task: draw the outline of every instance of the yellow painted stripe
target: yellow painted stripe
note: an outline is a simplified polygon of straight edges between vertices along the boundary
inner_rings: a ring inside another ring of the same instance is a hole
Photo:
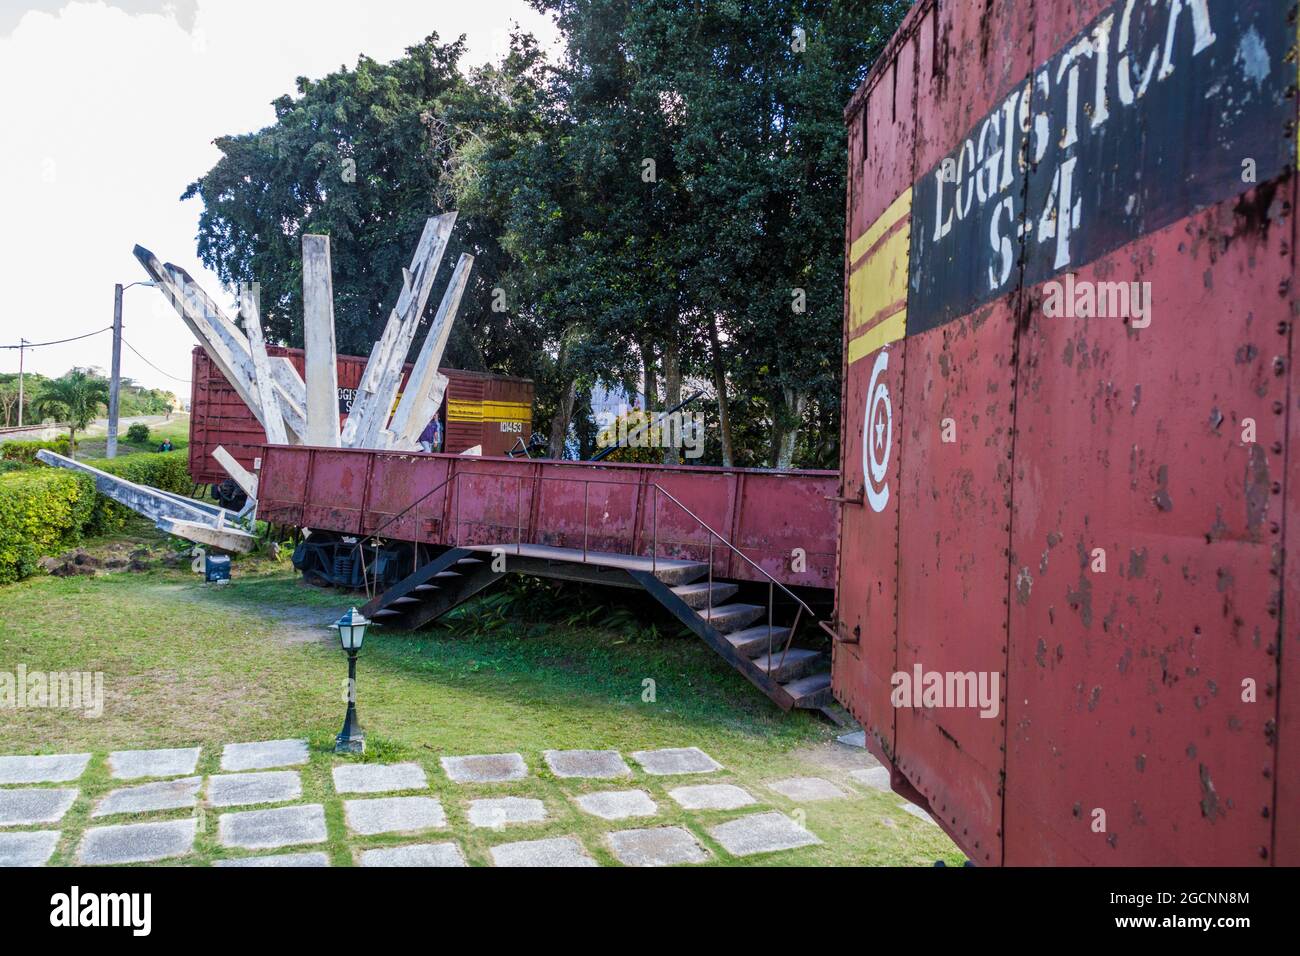
[[[872,353],[888,343],[902,339],[906,332],[906,309],[905,307],[877,324],[855,339],[851,340],[848,347],[848,363],[851,364]]]
[[[906,299],[910,242],[910,229],[905,228],[891,235],[849,278],[849,333],[869,322],[896,303]]]
[[[874,246],[884,234],[902,218],[910,213],[912,198],[912,187],[909,187],[897,197],[885,211],[862,235],[852,242],[849,257],[850,266]]]

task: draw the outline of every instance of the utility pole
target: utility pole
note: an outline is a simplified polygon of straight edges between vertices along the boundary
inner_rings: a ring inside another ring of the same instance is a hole
[[[19,349],[20,353],[19,370],[19,384],[18,407],[17,426],[21,428],[23,424],[24,382],[24,348],[26,343],[26,339],[20,338],[20,342]]]
[[[114,311],[110,390],[108,416],[107,447],[106,454],[108,458],[115,458],[117,450],[118,424],[120,396],[120,370],[121,348],[123,285],[119,283],[114,285]]]

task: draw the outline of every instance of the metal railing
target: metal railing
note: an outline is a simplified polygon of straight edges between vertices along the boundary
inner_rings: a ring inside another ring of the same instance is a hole
[[[772,637],[775,600],[775,588],[779,588],[795,602],[798,608],[782,650],[781,658],[775,669],[779,670],[783,665],[804,611],[815,620],[815,615],[811,608],[787,587],[776,580],[772,575],[746,555],[678,499],[657,483],[651,483],[654,494],[652,506],[653,545],[652,550],[652,572],[657,569],[657,507],[658,497],[661,493],[709,533],[708,582],[707,595],[707,620],[712,621],[713,571],[713,542],[715,538],[768,580],[769,595],[767,605],[768,619],[767,626],[768,648],[767,664],[769,675],[772,670]]]
[[[516,483],[516,530],[514,546],[516,555],[521,555],[523,546],[522,491],[525,479],[535,485],[545,481],[583,484],[582,564],[590,563],[589,493],[591,484],[614,485],[634,490],[640,487],[637,483],[607,479],[571,476],[513,475],[489,472],[454,471],[437,484],[356,542],[354,547],[361,561],[363,580],[368,598],[374,597],[365,559],[364,544],[380,540],[381,533],[443,488],[453,484],[455,496],[455,517],[452,527],[453,547],[461,547],[461,497],[459,480],[466,477],[512,480]],[[796,604],[797,610],[775,669],[783,665],[805,610],[811,619],[817,620],[811,607],[672,494],[656,482],[648,484],[652,495],[651,573],[658,571],[658,502],[661,495],[667,498],[708,534],[706,620],[713,621],[713,607],[715,539],[766,579],[768,587],[767,615],[768,655],[768,671],[772,671],[775,592],[777,587]],[[412,573],[419,568],[418,542],[414,542],[415,550]],[[629,556],[645,557],[631,552]]]

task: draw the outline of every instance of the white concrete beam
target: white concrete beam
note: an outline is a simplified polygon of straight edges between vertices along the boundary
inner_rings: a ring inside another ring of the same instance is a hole
[[[285,425],[263,336],[257,297],[253,288],[244,285],[241,289],[240,313],[243,319],[254,372],[254,382],[263,411],[263,423],[269,444],[287,444],[288,440]]]
[[[222,446],[217,446],[213,451],[213,457],[240,487],[250,499],[257,499],[258,477],[246,469]]]
[[[311,445],[337,447],[340,443],[336,352],[329,236],[307,234],[302,237],[305,370],[307,426],[306,442]]]

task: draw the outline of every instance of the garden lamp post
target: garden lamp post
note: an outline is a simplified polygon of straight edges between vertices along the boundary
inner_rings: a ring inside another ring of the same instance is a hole
[[[356,715],[356,659],[363,642],[366,629],[371,623],[354,607],[330,627],[338,631],[341,646],[348,656],[347,710],[342,730],[336,737],[335,753],[363,753],[365,748],[365,737]]]

